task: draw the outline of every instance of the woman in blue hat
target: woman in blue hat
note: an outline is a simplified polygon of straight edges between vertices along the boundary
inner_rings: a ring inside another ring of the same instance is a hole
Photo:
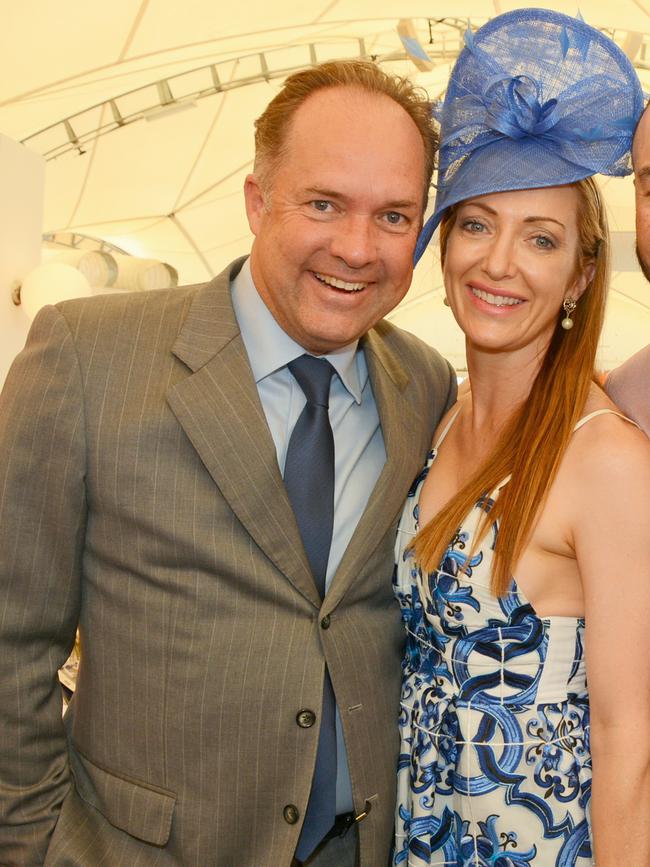
[[[642,109],[642,94],[631,64],[614,43],[582,21],[545,10],[524,9],[495,18],[471,37],[455,65],[442,109],[439,181],[435,213],[422,232],[419,256],[439,223],[446,298],[466,337],[469,386],[436,433],[434,448],[406,503],[398,536],[395,587],[407,633],[400,720],[401,738],[394,865],[448,865],[649,867],[650,856],[650,444],[604,395],[594,380],[595,357],[604,314],[609,264],[609,235],[602,201],[592,174],[627,175],[631,135]]]

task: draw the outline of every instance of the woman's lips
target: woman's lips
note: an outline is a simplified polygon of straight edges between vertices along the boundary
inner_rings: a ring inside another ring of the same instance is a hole
[[[470,284],[469,289],[474,296],[488,304],[498,307],[509,306],[517,306],[524,303],[523,299],[497,291],[489,291]]]

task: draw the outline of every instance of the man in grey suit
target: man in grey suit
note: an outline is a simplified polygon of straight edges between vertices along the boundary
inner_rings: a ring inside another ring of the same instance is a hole
[[[74,301],[41,311],[5,385],[0,413],[0,865],[288,867],[292,864],[383,867],[389,859],[393,822],[402,627],[391,589],[394,533],[405,495],[423,460],[439,418],[455,397],[455,379],[447,363],[421,342],[382,320],[408,289],[436,146],[426,102],[410,87],[369,63],[332,63],[292,76],[257,123],[255,168],[245,185],[246,208],[255,238],[250,258],[239,260],[209,284],[167,291]],[[70,650],[79,625],[82,659],[76,692],[62,725],[56,673]],[[330,498],[333,505],[321,575],[316,574],[313,533],[328,521],[304,515]],[[326,367],[329,394],[314,398],[299,368],[307,354],[307,366]],[[329,438],[332,466],[291,434],[318,419],[314,448]],[[334,487],[327,495],[299,498],[324,468]]]

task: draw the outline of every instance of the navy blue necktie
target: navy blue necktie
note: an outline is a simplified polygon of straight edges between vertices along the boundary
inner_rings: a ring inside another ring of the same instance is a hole
[[[318,590],[322,599],[325,594],[326,573],[332,536],[334,507],[334,440],[329,418],[329,389],[334,369],[326,360],[304,355],[289,364],[289,369],[301,387],[307,402],[295,426],[289,442],[285,464],[284,481]],[[297,860],[305,861],[334,824],[336,808],[336,781],[337,755],[335,713],[335,699],[329,675],[326,669],[316,763],[309,800],[296,853]]]

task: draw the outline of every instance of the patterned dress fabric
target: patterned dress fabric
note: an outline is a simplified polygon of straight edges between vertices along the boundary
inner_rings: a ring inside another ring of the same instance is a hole
[[[394,865],[468,867],[582,867],[592,864],[589,813],[592,775],[589,742],[589,710],[584,661],[584,619],[569,617],[539,617],[514,581],[503,599],[496,599],[489,590],[492,556],[498,528],[494,523],[467,565],[465,561],[483,513],[490,511],[499,489],[477,503],[450,543],[440,567],[427,577],[432,601],[424,604],[415,579],[419,571],[408,548],[418,528],[418,501],[422,484],[445,436],[445,430],[409,494],[398,532],[394,586],[407,634],[400,713],[401,748],[399,762]]]

